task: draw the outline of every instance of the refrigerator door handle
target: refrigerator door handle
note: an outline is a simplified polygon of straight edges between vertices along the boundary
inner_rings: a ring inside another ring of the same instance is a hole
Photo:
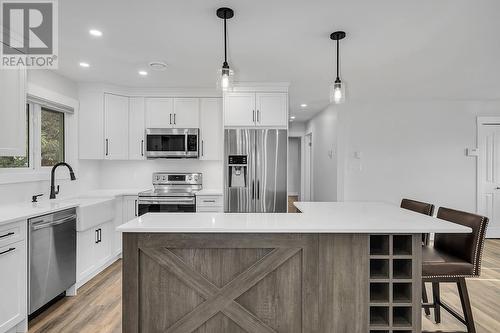
[[[252,193],[252,200],[256,199],[255,198],[255,183],[256,182],[252,181],[252,191],[251,189]]]
[[[257,184],[257,200],[260,200],[260,182],[258,179]]]

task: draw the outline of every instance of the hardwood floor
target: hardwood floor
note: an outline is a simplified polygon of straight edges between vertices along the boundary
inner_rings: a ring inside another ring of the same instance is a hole
[[[121,333],[121,261],[118,261],[111,266],[81,288],[76,297],[68,297],[61,300],[29,323],[29,332],[94,333]],[[483,258],[482,274],[479,279],[467,279],[476,325],[477,333],[487,333],[500,332],[500,240],[487,240]],[[423,329],[432,331],[437,330],[444,331],[465,330],[464,326],[444,311],[442,311],[442,323],[438,325],[434,324],[431,319],[424,316],[423,323]],[[455,286],[444,284],[442,288],[442,299],[454,307],[457,311],[461,311],[459,298]]]

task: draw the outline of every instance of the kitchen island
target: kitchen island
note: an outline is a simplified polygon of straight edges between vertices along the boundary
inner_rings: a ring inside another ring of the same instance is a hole
[[[381,203],[296,203],[302,214],[243,214],[205,213],[147,214],[118,227],[123,233],[123,332],[200,332],[209,333],[272,332],[421,332],[421,234],[428,232],[459,233],[472,232],[468,228]]]

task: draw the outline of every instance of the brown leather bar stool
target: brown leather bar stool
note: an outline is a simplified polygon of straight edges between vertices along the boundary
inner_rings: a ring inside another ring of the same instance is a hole
[[[404,209],[410,210],[419,213],[430,216],[432,216],[434,212],[434,205],[432,204],[427,203],[413,200],[404,198],[405,199],[402,199],[400,207]],[[425,245],[428,245],[429,241],[429,234],[422,234],[422,240]]]
[[[438,218],[472,228],[472,234],[436,234],[433,247],[424,246],[422,256],[422,275],[423,283],[431,281],[433,288],[433,304],[424,302],[423,308],[434,308],[436,324],[441,321],[440,311],[441,307],[467,326],[467,332],[472,333],[476,332],[465,278],[472,277],[478,277],[480,273],[481,261],[488,218],[469,213],[441,207],[438,212]],[[439,283],[452,282],[457,284],[463,312],[463,317],[440,299],[440,292]]]
[[[432,204],[418,201],[404,198],[402,199],[400,207],[404,209],[410,210],[419,213],[430,216],[432,216],[434,212],[434,205]],[[422,235],[422,241],[423,245],[428,245],[430,238],[430,234],[426,233]],[[424,303],[428,303],[428,298],[426,290],[424,285],[422,285],[422,298]],[[429,316],[431,311],[427,308],[424,308],[425,314]]]

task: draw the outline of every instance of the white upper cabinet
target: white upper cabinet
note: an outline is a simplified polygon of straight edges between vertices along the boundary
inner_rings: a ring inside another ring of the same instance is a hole
[[[224,94],[224,125],[230,127],[252,127],[256,126],[269,127],[287,127],[288,107],[288,94],[281,92],[235,92]]]
[[[200,102],[199,98],[174,98],[174,107],[173,122],[173,126],[179,128],[199,128],[199,118]]]
[[[200,142],[200,160],[222,160],[223,144],[222,113],[222,102],[220,98],[200,98],[200,133],[201,137]]]
[[[278,127],[287,125],[288,115],[288,94],[284,93],[256,93],[256,126],[274,126]]]
[[[256,118],[255,105],[255,93],[226,93],[224,97],[224,126],[254,126]]]
[[[145,159],[145,146],[144,142],[145,130],[145,99],[142,97],[131,97],[129,100],[129,159],[134,160],[140,160]]]
[[[25,69],[6,69],[0,71],[0,156],[26,156],[26,117],[27,113],[26,106],[26,73]]]
[[[173,126],[173,98],[146,98],[146,128],[167,128]]]
[[[104,96],[102,91],[80,91],[79,96],[80,106],[78,114],[79,120],[79,159],[103,159],[105,147],[104,142]]]
[[[104,94],[104,101],[105,127],[105,159],[118,160],[124,160],[128,159],[129,136],[129,132],[128,128],[129,124],[129,98],[122,96],[110,94]]]

